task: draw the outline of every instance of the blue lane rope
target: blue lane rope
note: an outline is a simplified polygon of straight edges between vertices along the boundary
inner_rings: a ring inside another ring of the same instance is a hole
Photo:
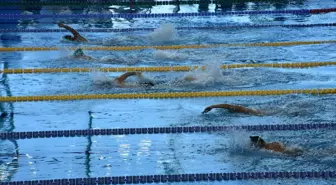
[[[96,129],[74,130],[65,130],[43,131],[12,132],[0,132],[0,140],[16,140],[21,139],[44,138],[49,138],[72,137],[88,136],[109,135],[124,135],[147,134],[166,134],[189,133],[219,132],[226,131],[236,130],[259,131],[278,131],[289,130],[296,131],[301,130],[324,129],[336,129],[336,123],[314,123],[312,124],[285,124],[263,125],[253,125],[231,126],[198,126],[176,127],[159,127],[137,128],[126,128],[104,129]]]
[[[336,23],[323,23],[319,24],[269,24],[253,25],[249,24],[235,25],[212,26],[196,27],[178,27],[175,29],[180,30],[216,30],[227,29],[248,28],[255,28],[276,27],[294,28],[315,27],[329,27],[336,26]],[[143,31],[153,31],[157,28],[121,28],[119,29],[107,28],[105,29],[77,29],[78,32],[124,32]],[[0,33],[4,33],[25,32],[35,32],[39,33],[44,32],[68,32],[68,30],[64,29],[0,29]]]
[[[68,5],[110,5],[108,6],[115,5],[166,5],[172,5],[181,4],[179,5],[186,4],[210,4],[221,3],[221,0],[210,0],[206,1],[200,0],[181,0],[176,1],[168,0],[153,1],[147,0],[127,1],[123,0],[124,1],[110,0],[106,0],[98,2],[93,1],[93,2],[87,1],[89,2],[79,1],[72,1],[74,0],[68,1],[41,1],[43,2],[39,1],[38,2],[34,1],[29,1],[29,0],[22,2],[1,0],[0,5],[10,5],[15,6],[23,5],[28,6],[55,5],[63,5],[61,6]]]
[[[299,171],[291,172],[284,171],[280,172],[240,172],[218,173],[208,173],[186,174],[159,175],[147,175],[121,176],[103,177],[81,178],[72,178],[70,179],[66,178],[62,179],[42,180],[23,181],[5,182],[0,182],[0,185],[66,185],[90,185],[121,184],[158,183],[185,182],[191,182],[214,181],[221,181],[244,180],[271,179],[331,179],[336,178],[336,171]]]
[[[190,13],[152,13],[148,14],[140,13],[129,13],[107,14],[42,14],[44,15],[36,14],[29,15],[21,14],[0,14],[1,19],[10,19],[31,18],[76,18],[74,19],[83,18],[127,18],[125,19],[134,18],[154,18],[177,17],[187,17],[212,16],[235,15],[248,15],[271,14],[295,14],[299,15],[304,14],[319,13],[328,12],[332,12],[336,11],[336,8],[331,8],[329,9],[312,9],[286,10],[252,11],[244,11],[222,12],[212,12]]]
[[[20,19],[25,18],[32,19],[41,18],[39,19],[48,18],[55,18],[59,19],[64,18],[70,19],[71,18],[77,19],[84,18],[100,18],[98,19],[107,18],[123,18],[127,19],[132,18],[157,18],[180,17],[194,17],[213,16],[236,15],[249,15],[272,14],[290,14],[301,15],[316,14],[323,13],[336,12],[336,8],[329,8],[327,9],[310,9],[288,10],[277,10],[255,11],[244,11],[222,12],[212,12],[190,13],[152,13],[148,14],[140,13],[129,13],[107,14],[41,14],[43,15],[37,14],[28,15],[24,14],[0,14],[0,19]]]

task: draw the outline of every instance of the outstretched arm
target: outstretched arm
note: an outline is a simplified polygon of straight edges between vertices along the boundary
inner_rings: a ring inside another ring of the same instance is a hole
[[[137,75],[140,76],[141,76],[141,72],[127,72],[117,78],[116,79],[119,83],[123,83],[128,77]]]
[[[212,110],[214,108],[222,108],[230,110],[228,111],[237,112],[249,114],[257,115],[261,115],[265,114],[261,111],[250,109],[247,108],[242,106],[237,105],[223,104],[215,104],[217,105],[212,105],[205,108],[203,112],[202,112],[203,114],[208,112]]]
[[[79,32],[76,31],[76,30],[69,26],[62,23],[58,23],[58,26],[66,29],[71,32],[74,36],[74,40],[80,39],[84,41],[88,41],[80,35]]]
[[[62,23],[58,23],[58,26],[66,29],[71,32],[74,36],[76,38],[80,35],[77,31],[69,26]]]

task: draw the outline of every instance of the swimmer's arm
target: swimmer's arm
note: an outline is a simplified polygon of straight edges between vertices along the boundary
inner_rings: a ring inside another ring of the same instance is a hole
[[[140,76],[141,76],[141,73],[139,72],[127,72],[117,78],[116,79],[119,83],[123,83],[128,77],[137,75]]]
[[[212,110],[214,108],[223,108],[228,109],[233,105],[225,104],[215,104],[217,105],[212,105],[205,108],[203,112],[202,111],[203,114],[208,112]]]
[[[242,106],[226,104],[215,104],[217,105],[212,105],[208,107],[206,107],[202,113],[206,113],[210,111],[214,108],[221,108],[228,109],[229,111],[245,113],[250,114],[258,115],[262,115],[263,113],[263,112],[256,110],[249,109]]]
[[[62,23],[59,23],[58,26],[61,27],[65,28],[66,29],[71,32],[74,36],[74,40],[77,40],[79,38],[84,41],[88,41],[80,35],[79,32],[78,32],[74,29],[69,26]]]

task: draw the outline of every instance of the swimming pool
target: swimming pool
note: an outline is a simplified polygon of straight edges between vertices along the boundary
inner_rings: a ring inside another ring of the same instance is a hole
[[[335,153],[322,153],[336,147],[333,141],[336,133],[330,129],[299,131],[242,131],[184,134],[130,135],[32,139],[22,140],[1,140],[0,177],[1,182],[14,181],[116,176],[170,174],[201,173],[293,171],[333,171],[335,164]],[[61,47],[59,51],[2,52],[0,58],[5,68],[49,68],[147,66],[207,65],[207,71],[181,72],[144,72],[143,74],[158,85],[151,88],[120,88],[100,83],[108,75],[112,78],[123,73],[59,73],[7,74],[2,77],[1,96],[26,96],[74,94],[97,94],[207,91],[335,88],[335,66],[298,69],[274,68],[248,68],[219,70],[220,64],[332,61],[336,58],[334,44],[267,47],[223,47],[192,49],[169,50],[164,52],[153,49],[126,51],[83,51],[87,54],[100,60],[93,62],[66,58],[73,53],[65,47],[82,45],[65,42],[60,38],[67,33],[51,32],[53,33],[14,33],[1,35],[1,47]],[[159,99],[116,99],[1,103],[1,111],[15,113],[1,118],[1,131],[30,131],[67,130],[97,128],[131,128],[231,125],[287,124],[304,123],[332,123],[336,117],[335,95],[290,94],[273,96],[247,96]],[[324,14],[308,15],[275,14],[271,15],[235,15],[211,17],[148,18],[131,19],[81,19],[65,22],[76,28],[162,28],[153,32],[144,31],[115,33],[80,33],[91,41],[88,46],[166,45],[185,45],[231,43],[281,42],[291,41],[334,40],[335,27],[314,27],[298,28],[286,27],[242,28],[219,30],[179,30],[173,29],[186,26],[210,26],[252,24],[302,24],[333,23],[336,17],[334,12]],[[298,157],[289,157],[250,149],[247,143],[249,135],[260,135],[269,141],[279,141],[310,150],[305,155]],[[233,10],[253,10],[329,8],[335,4],[335,0],[324,1],[310,0],[285,3],[276,7],[272,2],[231,3]],[[53,6],[44,6],[32,9],[14,8],[10,10],[1,9],[1,14],[10,13],[43,14],[60,13],[85,13],[113,11],[118,12],[129,10],[116,6],[109,10],[96,6],[79,7],[63,6],[61,11]],[[251,108],[263,110],[271,115],[264,116],[252,116],[220,110],[214,110],[207,114],[200,114],[205,107],[217,103],[239,104]],[[215,11],[215,4],[209,4],[209,10],[201,8],[196,5],[164,5],[148,7],[141,7],[136,11],[151,13],[194,12]],[[39,19],[26,22],[13,20],[2,22],[1,29],[12,28],[57,29],[54,19]],[[303,179],[273,180],[266,179],[246,181],[228,181],[229,184],[265,184],[276,183],[297,184],[333,184],[332,179]],[[187,74],[201,76],[202,80],[194,82],[184,82],[179,79]],[[92,111],[92,118],[87,112]],[[175,38],[170,36],[176,32]],[[196,182],[200,184],[209,182]]]

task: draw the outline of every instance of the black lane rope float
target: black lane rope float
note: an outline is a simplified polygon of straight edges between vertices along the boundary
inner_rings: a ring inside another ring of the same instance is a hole
[[[218,173],[208,173],[186,174],[159,175],[147,175],[121,176],[103,177],[81,178],[71,178],[43,180],[22,181],[6,182],[0,182],[0,185],[95,185],[120,184],[159,183],[182,182],[191,182],[214,181],[220,181],[243,180],[272,179],[331,179],[336,178],[336,171],[294,171],[290,172],[284,171],[279,172],[240,172]]]
[[[311,124],[285,124],[263,125],[252,125],[230,126],[196,126],[174,127],[159,127],[137,128],[126,128],[104,129],[95,129],[73,130],[65,130],[43,131],[37,131],[15,132],[0,132],[0,140],[15,140],[22,139],[45,138],[75,137],[89,136],[110,135],[123,135],[156,134],[173,134],[184,133],[188,134],[193,133],[218,132],[237,130],[258,131],[290,131],[322,129],[336,129],[336,123],[313,123]]]

